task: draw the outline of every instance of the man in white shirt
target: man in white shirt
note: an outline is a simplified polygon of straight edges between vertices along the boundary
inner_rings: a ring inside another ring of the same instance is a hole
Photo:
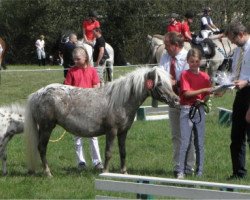
[[[40,37],[36,42],[35,44],[36,48],[37,55],[38,61],[39,66],[44,65],[46,64],[45,59],[46,59],[45,46],[44,35],[40,35]]]
[[[235,50],[233,57],[232,69],[234,77],[234,83],[237,90],[233,105],[232,121],[231,136],[231,145],[230,145],[232,164],[232,168],[233,172],[229,179],[241,179],[247,176],[247,171],[245,167],[246,151],[246,138],[250,139],[250,124],[246,120],[246,116],[250,101],[250,52],[250,39],[249,30],[240,22],[236,21],[229,24],[226,30],[226,35],[230,41],[238,46]]]
[[[178,95],[179,89],[179,85],[180,75],[182,71],[188,69],[189,67],[186,60],[187,52],[183,47],[184,45],[184,40],[181,34],[176,32],[169,32],[165,34],[164,41],[166,52],[164,52],[161,58],[159,65],[162,68],[172,75],[172,81],[173,89]],[[172,135],[173,149],[174,175],[177,176],[177,171],[179,164],[179,153],[181,140],[180,129],[180,108],[175,108],[169,107],[169,117]],[[195,158],[194,144],[192,140],[188,153],[186,166],[185,173],[188,174],[192,174],[194,170]],[[171,64],[174,62],[175,68],[173,75],[171,69]]]

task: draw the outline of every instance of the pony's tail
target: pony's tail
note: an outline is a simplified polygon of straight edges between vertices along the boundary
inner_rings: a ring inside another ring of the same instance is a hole
[[[37,123],[36,123],[32,113],[32,106],[34,103],[32,100],[32,95],[31,95],[28,100],[25,111],[25,122],[24,127],[26,147],[27,165],[29,173],[34,173],[35,171],[38,167],[39,156],[38,147],[38,128]]]

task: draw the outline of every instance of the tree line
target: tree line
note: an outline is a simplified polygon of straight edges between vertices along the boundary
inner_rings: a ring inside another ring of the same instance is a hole
[[[6,58],[6,62],[10,64],[31,64],[36,63],[35,42],[40,34],[45,35],[46,47],[46,51],[48,55],[53,55],[56,50],[56,43],[63,33],[67,31],[71,31],[77,33],[80,39],[82,36],[82,21],[87,17],[90,10],[96,10],[100,16],[99,21],[100,21],[104,36],[107,42],[113,46],[115,53],[115,65],[123,65],[129,62],[135,64],[148,62],[149,45],[147,39],[147,34],[164,34],[168,19],[172,12],[178,13],[182,18],[187,10],[193,11],[196,15],[193,25],[191,26],[191,30],[198,33],[200,24],[200,18],[204,7],[209,6],[212,10],[212,18],[215,24],[222,29],[233,19],[238,18],[245,23],[249,21],[249,14],[250,2],[247,0],[237,1],[239,0],[194,0],[190,1],[182,0],[140,0],[136,1],[132,0],[0,0],[0,36],[8,43],[8,50]]]

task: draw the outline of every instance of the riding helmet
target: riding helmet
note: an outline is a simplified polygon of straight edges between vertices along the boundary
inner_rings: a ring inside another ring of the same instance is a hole
[[[178,19],[179,17],[180,16],[176,13],[172,13],[170,16],[170,18]]]
[[[194,13],[191,11],[187,11],[185,15],[186,18],[189,19],[193,19],[194,17]]]
[[[203,11],[206,13],[212,10],[211,9],[210,7],[206,7],[206,9],[205,7]]]
[[[89,17],[93,17],[98,18],[98,13],[95,11],[90,11],[89,13]]]

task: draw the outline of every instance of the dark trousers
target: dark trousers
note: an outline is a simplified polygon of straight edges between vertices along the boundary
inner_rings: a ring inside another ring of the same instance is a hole
[[[239,176],[240,177],[244,177],[247,173],[247,171],[245,167],[246,151],[246,138],[250,139],[250,124],[247,123],[245,119],[246,113],[248,109],[250,101],[250,87],[246,87],[236,92],[236,96],[233,105],[232,121],[231,138],[231,144],[230,146],[232,163],[233,171],[233,175]]]

